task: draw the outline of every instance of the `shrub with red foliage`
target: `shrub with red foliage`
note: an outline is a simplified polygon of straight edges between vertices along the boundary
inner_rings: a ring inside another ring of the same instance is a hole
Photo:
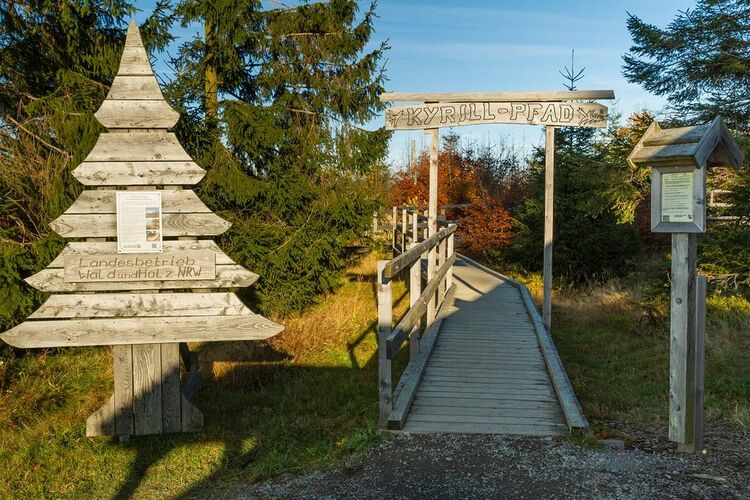
[[[463,216],[458,221],[458,233],[457,246],[459,251],[473,257],[486,257],[486,253],[490,250],[498,250],[506,247],[511,241],[513,223],[510,213],[500,204],[500,200],[487,196],[478,197],[471,206],[466,209]]]
[[[507,207],[523,198],[525,186],[521,162],[513,150],[501,146],[498,151],[488,146],[479,148],[471,144],[462,146],[457,135],[449,134],[444,137],[438,161],[438,208],[445,205],[472,204],[468,208],[448,213],[448,219],[455,218],[458,223],[457,246],[461,251],[474,256],[481,257],[490,250],[498,250],[507,246],[511,241],[512,219]],[[392,205],[415,205],[426,206],[429,199],[429,155],[425,151],[415,159],[414,163],[395,173],[391,194]]]

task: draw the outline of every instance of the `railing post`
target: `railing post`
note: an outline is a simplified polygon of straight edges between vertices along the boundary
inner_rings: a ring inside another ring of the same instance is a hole
[[[423,230],[422,241],[427,240],[429,230],[427,222],[428,216],[428,210],[423,211],[423,215],[425,219],[425,226]],[[427,262],[429,253],[426,251],[422,253],[420,260],[419,275],[421,281],[422,273],[422,261]],[[428,315],[426,311],[420,322],[421,324],[421,331],[425,331],[428,325],[427,321]],[[429,303],[428,308],[429,310]]]
[[[379,385],[379,426],[386,427],[391,413],[393,404],[392,393],[392,374],[391,359],[389,359],[386,347],[386,341],[392,330],[392,307],[391,280],[384,278],[384,269],[387,261],[381,260],[377,264],[377,289],[378,311],[378,363]]]
[[[413,243],[415,244],[419,243],[419,235],[418,226],[419,212],[416,208],[412,212],[412,227]]]
[[[410,267],[409,279],[410,305],[410,310],[418,300],[421,294],[421,259],[417,258]],[[421,330],[420,332],[421,321],[410,331],[410,360],[416,359],[420,352]],[[416,225],[413,221],[414,234],[417,235]],[[412,244],[412,247],[416,246],[419,242],[415,240]],[[417,221],[417,212],[414,212],[414,220]]]
[[[403,207],[402,212],[402,222],[401,227],[402,231],[401,246],[401,252],[404,253],[407,249],[407,209]]]
[[[396,241],[397,217],[397,207],[393,205],[392,210],[392,247],[395,252],[396,245]]]
[[[440,270],[447,261],[446,250],[447,252],[447,239],[445,238],[438,243],[437,248],[437,264],[436,273]],[[437,294],[437,308],[439,308],[443,301],[446,293],[445,283],[444,279],[441,279],[438,285]]]
[[[455,252],[454,247],[454,239],[455,231],[448,236],[447,251],[447,258],[449,259],[453,256]],[[452,263],[446,275],[446,290],[450,290],[453,284],[453,264]]]

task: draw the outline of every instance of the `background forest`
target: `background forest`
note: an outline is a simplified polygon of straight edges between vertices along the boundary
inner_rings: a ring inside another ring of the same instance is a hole
[[[234,223],[219,242],[234,258],[263,277],[250,298],[266,314],[297,312],[339,284],[348,245],[360,243],[374,211],[389,204],[424,203],[427,197],[427,157],[424,153],[392,176],[384,162],[390,134],[381,129],[370,132],[360,127],[383,110],[378,98],[384,84],[383,59],[387,45],[364,51],[373,31],[374,5],[361,12],[356,2],[343,0],[306,4],[298,8],[267,8],[259,1],[221,3],[185,0],[172,4],[164,0],[141,27],[148,49],[158,54],[171,41],[170,26],[196,23],[205,27],[203,36],[184,42],[170,61],[177,77],[163,86],[166,98],[182,113],[176,132],[189,151],[209,173],[198,191],[209,207]],[[0,9],[0,140],[3,164],[0,174],[0,290],[7,306],[0,310],[0,328],[9,328],[33,310],[41,295],[22,282],[58,253],[63,243],[47,227],[73,200],[81,188],[69,174],[90,149],[101,128],[92,115],[104,98],[116,69],[126,21],[136,10],[132,2],[35,2],[11,3]],[[664,252],[666,240],[650,234],[648,223],[649,169],[631,169],[624,160],[654,116],[647,111],[627,117],[614,116],[605,131],[563,129],[558,135],[555,274],[569,284],[632,273],[650,254]],[[700,124],[721,113],[744,145],[749,143],[750,105],[746,96],[748,39],[743,35],[748,6],[739,1],[703,1],[689,14],[679,14],[667,29],[659,29],[631,16],[627,21],[634,45],[624,57],[623,71],[628,79],[669,100],[665,126]],[[457,134],[444,135],[440,161],[440,204],[474,204],[449,216],[461,219],[463,251],[522,272],[537,272],[542,258],[543,150],[525,155],[504,144],[485,146],[462,143]],[[750,283],[750,259],[747,255],[750,177],[744,172],[716,172],[710,181],[714,189],[728,190],[735,222],[715,225],[702,241],[701,268],[711,279],[715,290],[745,294]],[[581,77],[563,82],[571,90]]]
[[[556,137],[554,273],[560,284],[579,285],[646,271],[654,283],[668,284],[669,236],[650,233],[650,167],[632,168],[625,160],[655,116],[645,109],[626,117],[611,115],[609,127],[603,130],[561,128]],[[693,10],[679,13],[666,29],[661,29],[631,15],[626,22],[634,45],[623,58],[623,72],[627,79],[658,95],[666,97],[668,104],[658,122],[668,128],[706,123],[717,115],[723,116],[747,155],[750,151],[750,87],[748,83],[750,42],[747,36],[749,7],[744,1],[701,0]],[[450,133],[443,137],[440,158],[440,204],[474,203],[472,207],[455,211],[448,217],[458,219],[463,251],[493,263],[500,269],[525,273],[541,271],[543,244],[544,149],[538,149],[524,156],[507,144],[481,145],[461,142],[458,136]],[[709,215],[733,216],[730,222],[712,223],[709,232],[700,239],[699,265],[715,293],[747,295],[750,290],[750,256],[747,252],[750,235],[750,178],[746,166],[736,172],[718,168],[709,173],[708,190],[721,192],[723,207],[709,207]],[[428,153],[423,152],[410,164],[395,172],[392,196],[395,204],[427,204]],[[664,313],[669,286],[652,286],[646,300],[660,302]],[[584,76],[581,72],[575,75],[565,68],[563,86],[572,91]]]

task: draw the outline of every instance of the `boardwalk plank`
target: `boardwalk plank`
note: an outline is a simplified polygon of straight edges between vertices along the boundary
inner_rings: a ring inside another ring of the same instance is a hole
[[[534,327],[518,288],[476,267],[467,265],[459,260],[455,267],[456,299],[452,313],[445,318],[432,354],[428,361],[404,429],[413,432],[452,432],[537,435],[561,435],[567,432],[566,422],[547,370]]]
[[[473,408],[494,408],[500,410],[510,408],[532,409],[545,410],[556,410],[560,408],[557,402],[539,401],[532,401],[520,399],[513,399],[509,397],[505,399],[491,400],[487,400],[475,399],[469,396],[461,398],[455,397],[442,397],[419,394],[416,395],[414,404],[417,406],[436,406],[439,408],[450,407]]]
[[[433,415],[475,416],[480,417],[484,416],[497,417],[502,416],[501,410],[494,408],[471,408],[449,407],[437,407],[431,406],[415,405],[413,411],[415,415],[420,415],[420,412],[428,412]],[[527,410],[516,408],[516,409],[507,409],[506,414],[511,415],[514,411],[513,415],[516,419],[533,420],[540,419],[546,423],[550,423],[550,415],[539,413],[539,409],[533,409]],[[556,420],[562,417],[562,413],[552,415],[552,418]]]
[[[548,392],[552,393],[552,385],[545,381],[541,382],[528,381],[521,383],[517,382],[513,383],[509,383],[505,381],[499,380],[491,382],[473,382],[467,383],[442,381],[440,382],[425,382],[421,387],[428,388],[441,388],[446,390],[457,389],[469,392],[494,391],[504,392],[513,391],[533,391]]]
[[[426,388],[419,393],[425,398],[445,398],[449,399],[462,398],[476,400],[485,400],[504,401],[508,400],[519,401],[556,402],[555,397],[542,393],[528,391],[510,392],[506,393],[496,392],[474,392],[458,390],[444,389],[430,389]]]

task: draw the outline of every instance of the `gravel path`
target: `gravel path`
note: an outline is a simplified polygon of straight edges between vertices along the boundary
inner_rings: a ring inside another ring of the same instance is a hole
[[[474,435],[401,435],[351,459],[342,467],[294,476],[283,476],[275,480],[249,486],[235,494],[235,498],[451,498],[681,498],[750,498],[750,440],[746,433],[722,432],[706,437],[706,452],[690,456],[675,453],[672,445],[659,439],[645,438],[635,444],[626,438],[628,448],[624,450],[584,447],[561,439]],[[627,429],[617,428],[620,437],[627,434]],[[608,434],[615,434],[611,425]]]

